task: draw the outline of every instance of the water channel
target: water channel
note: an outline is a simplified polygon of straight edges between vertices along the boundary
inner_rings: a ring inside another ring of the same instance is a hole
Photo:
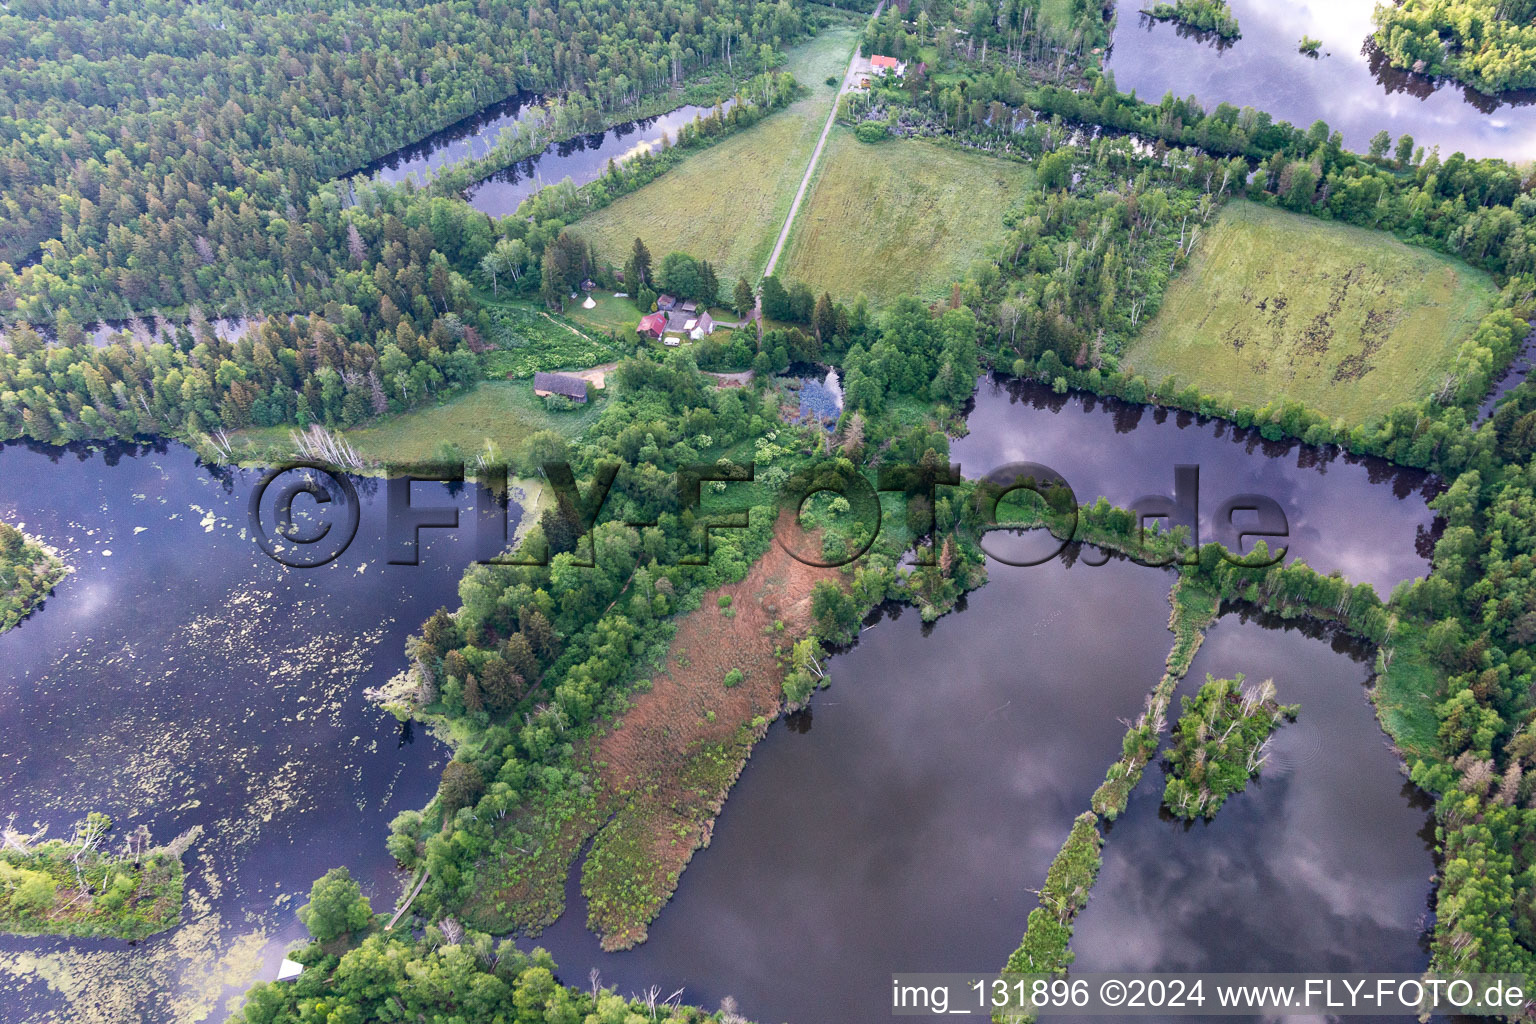
[[[497,218],[512,214],[523,201],[547,185],[558,183],[569,176],[578,187],[603,175],[610,161],[618,163],[659,146],[663,135],[675,141],[681,127],[698,117],[711,115],[715,107],[685,105],[659,116],[625,122],[605,131],[582,135],[550,145],[540,154],[518,162],[471,187],[467,197],[474,208]],[[727,111],[735,102],[732,98],[721,105]]]

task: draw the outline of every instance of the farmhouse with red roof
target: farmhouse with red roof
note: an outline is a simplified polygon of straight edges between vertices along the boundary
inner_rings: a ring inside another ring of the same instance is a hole
[[[856,58],[853,65],[851,76],[854,87],[861,90],[869,88],[872,78],[889,74],[901,77],[905,76],[906,63],[893,57],[882,55],[875,55],[867,58],[861,56]]]
[[[667,324],[667,317],[665,313],[657,312],[640,318],[637,333],[655,338],[660,338],[666,330]]]

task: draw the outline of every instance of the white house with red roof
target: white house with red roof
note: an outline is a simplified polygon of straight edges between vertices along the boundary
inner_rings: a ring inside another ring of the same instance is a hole
[[[870,57],[859,56],[854,62],[851,77],[852,87],[861,90],[869,88],[872,79],[892,73],[897,77],[904,77],[907,64],[893,57],[879,55]]]

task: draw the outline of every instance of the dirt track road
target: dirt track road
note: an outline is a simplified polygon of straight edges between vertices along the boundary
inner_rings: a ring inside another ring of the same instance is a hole
[[[836,116],[837,104],[835,99],[782,229],[763,272],[764,277],[772,275],[789,235],[801,204],[808,189]],[[860,47],[856,46],[850,60],[838,96],[848,91],[853,78],[855,65],[860,55]],[[885,0],[880,0],[871,17],[871,21],[878,19],[883,8]]]

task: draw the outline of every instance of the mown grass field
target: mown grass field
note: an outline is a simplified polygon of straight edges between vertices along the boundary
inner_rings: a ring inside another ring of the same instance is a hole
[[[543,400],[533,395],[531,382],[485,381],[466,394],[443,403],[390,418],[374,426],[344,432],[362,457],[406,462],[425,459],[437,453],[444,444],[450,444],[471,458],[491,441],[505,454],[515,452],[530,435],[541,430],[551,430],[573,437],[595,419],[602,404],[601,392],[593,392],[593,399],[578,410],[555,413],[546,410]]]
[[[873,145],[859,142],[850,130],[838,125],[827,142],[813,185],[798,215],[777,272],[782,279],[806,281],[818,294],[826,290],[836,298],[850,300],[863,291],[876,306],[908,292],[930,300],[948,294],[952,282],[962,278],[969,263],[1007,233],[1000,215],[1034,179],[1027,165],[952,150],[921,140],[891,140]]]
[[[594,309],[584,309],[580,301],[570,302],[566,317],[591,331],[601,333],[620,331],[627,335],[632,334],[641,315],[633,301],[627,298],[615,298],[612,292],[596,291],[589,293],[596,304]]]
[[[842,78],[858,34],[851,26],[834,26],[790,52],[788,68],[808,93],[755,126],[693,156],[652,183],[574,224],[572,230],[590,242],[600,256],[622,266],[636,236],[643,239],[657,261],[673,249],[712,261],[726,293],[739,275],[756,281],[777,238],[837,92],[823,84],[828,75]]]
[[[427,462],[451,450],[471,459],[491,442],[504,456],[517,452],[530,435],[547,428],[573,438],[596,418],[603,404],[600,391],[581,409],[558,413],[547,411],[543,400],[533,395],[531,381],[483,381],[471,391],[445,402],[387,418],[375,425],[338,431],[364,460],[384,466]],[[242,460],[269,461],[274,454],[291,456],[294,449],[288,428],[252,428],[234,434],[234,451]]]
[[[1240,403],[1258,407],[1277,398],[1298,400],[1324,414],[1354,423],[1372,421],[1400,403],[1421,398],[1442,386],[1458,346],[1494,304],[1495,288],[1488,276],[1444,255],[1405,245],[1388,234],[1313,219],[1246,202],[1230,203],[1199,241],[1189,265],[1169,286],[1160,311],[1130,346],[1123,363],[1153,383],[1171,376],[1213,395],[1228,393]]]

